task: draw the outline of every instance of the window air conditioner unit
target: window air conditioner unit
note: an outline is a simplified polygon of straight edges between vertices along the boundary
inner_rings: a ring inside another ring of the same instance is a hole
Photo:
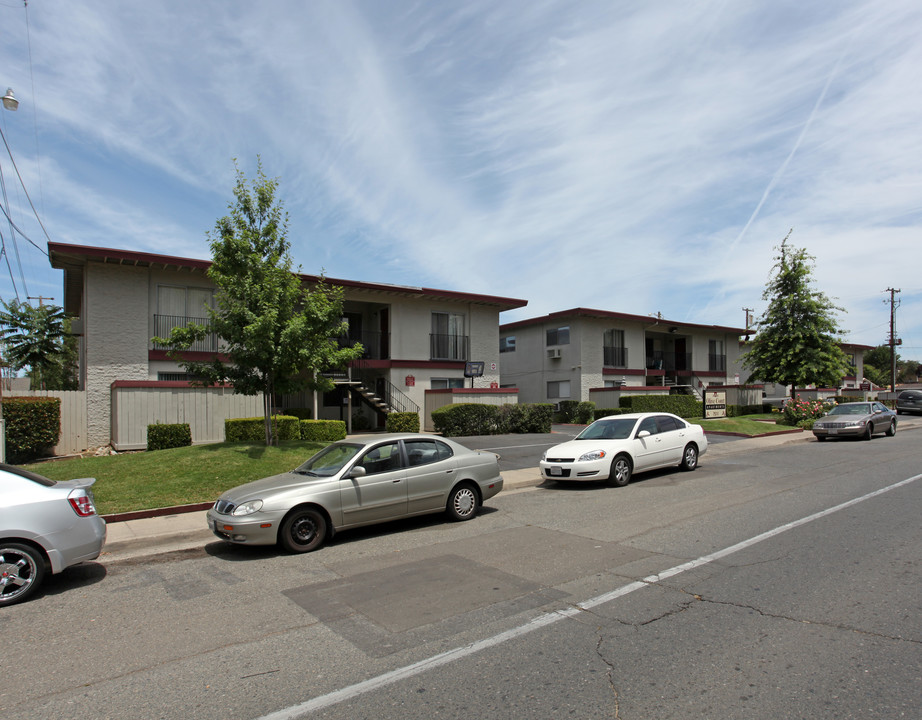
[[[559,359],[561,356],[561,348],[548,348],[547,351],[547,357],[550,359]]]

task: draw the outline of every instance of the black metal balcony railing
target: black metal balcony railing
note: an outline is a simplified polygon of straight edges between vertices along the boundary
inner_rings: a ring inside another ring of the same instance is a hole
[[[167,338],[174,328],[184,328],[190,323],[206,326],[210,326],[210,318],[163,315],[154,315],[154,337]],[[201,340],[194,343],[188,349],[189,351],[206,352],[219,352],[219,339],[216,334],[210,333]],[[154,343],[153,348],[159,350],[170,349],[165,345]]]
[[[386,333],[367,331],[360,332],[351,332],[344,336],[336,339],[340,347],[352,347],[359,343],[363,346],[364,351],[363,358],[377,360],[390,358],[389,348],[390,334]]]
[[[708,367],[709,371],[718,372],[726,372],[726,355],[716,354],[709,354],[708,359]]]
[[[466,361],[469,359],[469,337],[461,335],[439,334],[430,334],[430,360],[439,360]]]
[[[618,367],[622,368],[627,367],[628,351],[626,347],[611,347],[603,346],[603,365],[609,367]]]
[[[692,357],[691,353],[666,353],[662,351],[654,351],[653,353],[646,356],[646,369],[650,369],[663,370],[669,372],[692,370]]]

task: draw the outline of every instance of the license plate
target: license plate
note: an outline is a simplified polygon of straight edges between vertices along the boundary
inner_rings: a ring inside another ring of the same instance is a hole
[[[832,435],[834,435],[838,433],[838,430],[833,428],[831,428],[827,430],[827,434]]]
[[[562,476],[562,469],[557,466],[553,466],[548,468],[548,474],[552,476]]]

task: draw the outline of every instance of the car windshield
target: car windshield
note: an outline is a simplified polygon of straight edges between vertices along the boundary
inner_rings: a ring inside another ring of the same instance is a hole
[[[330,477],[339,472],[343,467],[347,463],[359,453],[365,446],[361,444],[340,443],[328,446],[297,468],[294,472],[311,476]]]
[[[866,415],[871,414],[870,405],[862,403],[857,404],[849,404],[839,405],[835,407],[830,411],[829,415]]]
[[[636,418],[626,419],[603,420],[597,421],[590,425],[574,439],[578,440],[615,439],[627,439],[631,434],[636,422]]]

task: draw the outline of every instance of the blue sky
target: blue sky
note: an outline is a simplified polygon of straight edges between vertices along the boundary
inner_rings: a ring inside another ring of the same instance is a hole
[[[759,315],[775,249],[792,227],[791,243],[814,255],[816,286],[848,311],[838,317],[851,342],[877,346],[888,337],[890,287],[901,289],[896,321],[904,358],[922,359],[922,100],[917,76],[922,63],[922,5],[916,0],[845,0],[834,3],[586,0],[383,1],[61,0],[0,0],[0,85],[12,87],[21,103],[16,114],[0,110],[0,124],[29,194],[52,241],[209,258],[207,235],[232,199],[235,159],[250,178],[260,154],[266,175],[279,178],[295,265],[330,277],[440,288],[526,299],[528,307],[501,316],[506,322],[579,306],[700,323],[743,327],[746,306]],[[4,148],[0,148],[6,205],[29,241],[0,223],[10,263],[0,265],[0,296],[62,297],[62,277],[42,255],[47,243]]]

